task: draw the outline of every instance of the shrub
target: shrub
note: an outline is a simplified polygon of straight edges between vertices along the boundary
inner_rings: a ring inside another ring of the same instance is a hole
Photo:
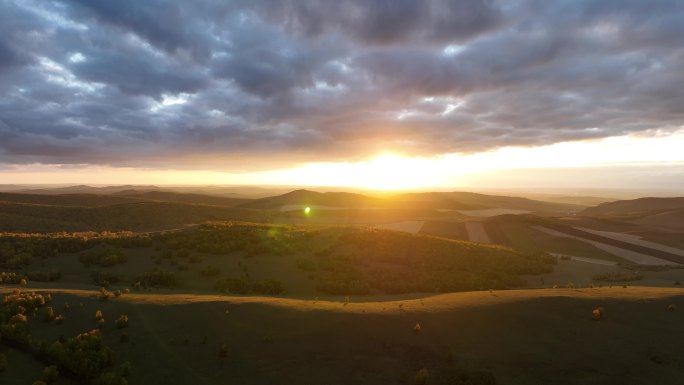
[[[54,311],[52,307],[47,307],[46,309],[45,320],[48,321],[52,321],[55,317]]]
[[[604,314],[604,311],[602,307],[597,307],[592,310],[592,319],[597,320],[595,321],[601,320]]]
[[[60,324],[62,324],[64,320],[64,316],[62,315],[57,315],[54,320],[55,323],[59,325]]]
[[[155,269],[155,270],[145,273],[142,275],[135,278],[134,282],[140,283],[140,286],[144,288],[151,287],[169,287],[173,288],[176,284],[176,279],[174,274],[170,272],[166,272],[159,270]]]
[[[676,310],[676,305],[674,304],[669,304],[667,308],[668,311],[673,312]]]
[[[128,326],[128,316],[126,315],[121,315],[115,322],[115,326],[120,329],[125,328]]]
[[[277,295],[282,293],[283,291],[282,283],[280,281],[271,279],[272,280],[264,280],[253,282],[252,289],[255,293],[269,295]]]
[[[68,339],[64,341],[58,341],[46,348],[46,354],[68,370],[81,377],[90,379],[98,377],[104,370],[107,366],[111,365],[113,358],[113,351],[103,344],[99,331],[95,330]]]
[[[101,247],[82,252],[79,257],[79,261],[86,267],[90,267],[92,265],[97,265],[103,267],[110,267],[119,264],[123,264],[127,262],[127,256],[123,250],[111,247]]]
[[[428,383],[429,377],[429,373],[427,369],[425,368],[421,368],[417,373],[415,379],[415,383],[420,385],[424,385]]]
[[[104,301],[103,302],[108,300],[110,296],[110,293],[103,287],[101,287],[97,296],[100,301]]]
[[[20,283],[22,279],[26,278],[26,277],[13,272],[0,272],[0,284],[18,284]]]
[[[422,328],[420,324],[418,323],[417,322],[413,329],[413,332],[416,334],[420,334],[422,330]]]
[[[42,374],[42,378],[45,383],[49,384],[57,380],[59,373],[56,366],[52,365],[53,366],[48,366],[44,368]]]
[[[103,314],[101,310],[97,310],[95,314],[95,320],[98,320],[103,319]]]

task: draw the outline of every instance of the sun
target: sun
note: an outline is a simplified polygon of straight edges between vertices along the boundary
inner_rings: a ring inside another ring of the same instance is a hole
[[[415,189],[428,186],[433,185],[439,182],[443,175],[439,171],[436,163],[430,160],[416,157],[406,157],[387,152],[389,153],[383,153],[373,158],[368,161],[357,164],[351,172],[353,173],[353,185],[360,187],[381,190],[402,190]]]

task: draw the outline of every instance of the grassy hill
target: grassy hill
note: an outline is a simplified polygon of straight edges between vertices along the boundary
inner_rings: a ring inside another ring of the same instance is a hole
[[[422,292],[443,292],[520,287],[526,285],[521,275],[538,274],[551,271],[555,260],[544,253],[517,251],[509,248],[363,227],[273,225],[237,222],[214,222],[187,230],[148,235],[121,234],[112,236],[82,235],[19,235],[7,234],[1,238],[4,245],[0,250],[0,268],[15,269],[30,280],[30,272],[59,272],[61,281],[68,285],[91,285],[101,280],[92,274],[104,274],[102,279],[120,285],[129,286],[139,282],[146,286],[170,286],[178,289],[237,293],[282,292],[298,296],[388,294]]]
[[[344,208],[368,208],[387,207],[389,202],[385,199],[366,196],[361,194],[342,192],[326,192],[324,193],[302,189],[276,196],[258,199],[252,201],[241,205],[241,207],[268,210],[279,210],[282,206],[289,205],[314,205]]]
[[[71,290],[50,290],[51,300],[27,316],[26,329],[36,343],[44,340],[48,345],[98,327],[95,312],[100,310],[104,321],[97,337],[102,348],[111,350],[111,358],[101,365],[104,372],[123,373],[122,364],[130,362],[129,384],[262,384],[266,383],[309,384],[422,384],[426,383],[451,385],[522,384],[676,384],[684,375],[684,368],[680,365],[684,352],[679,336],[683,319],[684,296],[676,289],[606,287],[589,289],[558,289],[461,293],[384,301],[335,301],[134,292],[100,302],[97,291]],[[2,347],[8,362],[7,370],[0,373],[1,383],[29,383],[40,378],[45,363],[13,347]],[[45,321],[48,306],[64,319],[60,323]],[[114,322],[123,314],[129,319],[125,328],[117,328]],[[592,320],[592,308],[602,307],[602,319]],[[60,375],[57,384],[82,383]],[[418,323],[421,331],[413,331]]]
[[[183,193],[159,191],[148,191],[126,190],[113,194],[119,197],[128,197],[148,201],[155,201],[181,203],[204,205],[228,207],[232,207],[249,202],[251,199],[242,198],[220,197],[202,194],[190,193]]]
[[[649,197],[630,200],[623,200],[612,202],[604,203],[597,206],[588,208],[582,211],[579,215],[590,216],[627,216],[661,210],[684,209],[684,197],[664,198],[653,198]]]
[[[250,220],[259,219],[257,214],[248,210],[234,208],[161,202],[146,202],[128,203],[89,207],[61,206],[21,203],[0,202],[0,231],[11,232],[50,232],[73,231],[151,231],[178,227],[213,220],[232,220],[237,219]]]

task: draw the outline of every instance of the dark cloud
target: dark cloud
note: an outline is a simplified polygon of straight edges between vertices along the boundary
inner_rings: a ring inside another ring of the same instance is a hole
[[[251,0],[190,2],[77,0],[73,1],[0,0],[0,163],[101,164],[142,166],[194,164],[232,168],[287,161],[351,159],[386,149],[421,154],[480,151],[506,145],[534,145],[679,128],[684,120],[684,8],[682,1],[590,0],[543,1],[465,0],[355,0],[281,1]]]

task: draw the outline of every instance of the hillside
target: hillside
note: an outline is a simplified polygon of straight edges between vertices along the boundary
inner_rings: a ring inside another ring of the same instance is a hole
[[[340,192],[327,192],[323,193],[309,190],[300,189],[284,194],[276,196],[253,200],[240,206],[240,207],[267,210],[278,210],[283,206],[294,205],[302,205],[311,206],[315,205],[333,208],[371,208],[386,207],[389,203],[387,200],[354,193]]]
[[[397,196],[397,199],[409,202],[420,202],[435,209],[472,210],[493,209],[491,208],[518,210],[548,214],[555,213],[566,213],[578,211],[585,206],[564,203],[548,202],[519,197],[490,195],[468,192],[430,192],[428,193],[413,193]]]
[[[180,193],[176,192],[156,191],[125,190],[112,194],[118,197],[126,197],[149,201],[156,201],[182,203],[214,206],[231,207],[246,203],[251,201],[251,199],[241,198],[223,197],[194,193]]]
[[[588,216],[626,216],[642,214],[654,211],[663,210],[684,209],[684,197],[660,198],[646,197],[648,198],[642,198],[630,200],[623,200],[604,203],[597,206],[588,208],[578,214]]]
[[[162,202],[146,202],[128,203],[89,207],[43,205],[37,204],[0,202],[0,232],[51,232],[74,231],[149,231],[180,227],[185,225],[198,223],[211,220],[233,220],[237,219],[248,220],[259,219],[258,215],[248,210],[225,207],[209,206]]]
[[[81,207],[99,207],[120,204],[141,202],[143,200],[132,197],[123,197],[106,195],[86,194],[71,194],[49,195],[18,193],[0,193],[0,202],[7,203],[17,203],[43,205],[58,206]]]
[[[136,291],[99,302],[97,290],[46,290],[52,301],[40,306],[35,316],[29,311],[26,330],[34,341],[54,342],[96,328],[95,312],[102,311],[104,322],[97,336],[98,346],[112,350],[110,360],[98,362],[96,369],[117,374],[125,361],[131,363],[127,383],[136,384],[316,384],[416,384],[417,373],[425,368],[430,384],[462,385],[628,384],[676,384],[684,375],[680,362],[684,349],[679,338],[684,313],[666,310],[672,305],[684,309],[684,298],[679,289],[605,287],[589,289],[560,289],[468,292],[416,298],[363,301],[353,297],[349,301],[253,297]],[[8,368],[0,374],[0,383],[33,383],[46,364],[14,348],[6,348]],[[64,317],[64,322],[45,322],[47,305]],[[115,328],[115,320],[122,315],[128,316],[126,328]],[[605,309],[601,321],[592,320],[592,308]],[[83,383],[60,375],[58,385]],[[413,332],[416,324],[421,325],[420,332]],[[0,295],[8,297],[8,288]]]
[[[524,287],[523,274],[537,274],[551,271],[555,259],[541,252],[520,252],[509,248],[361,227],[323,226],[292,226],[234,222],[213,222],[187,230],[151,235],[135,235],[127,234],[95,237],[91,234],[77,235],[6,235],[0,239],[5,246],[0,248],[0,267],[19,268],[23,271],[59,271],[70,284],[83,285],[92,284],[90,270],[97,265],[118,276],[117,282],[130,286],[145,275],[158,269],[173,276],[173,287],[180,289],[210,291],[221,290],[241,294],[252,283],[277,281],[282,290],[291,295],[363,295],[377,293],[446,292],[495,288]],[[197,272],[211,267],[217,272],[201,277]],[[34,257],[52,257],[41,260],[41,268],[33,267]]]

